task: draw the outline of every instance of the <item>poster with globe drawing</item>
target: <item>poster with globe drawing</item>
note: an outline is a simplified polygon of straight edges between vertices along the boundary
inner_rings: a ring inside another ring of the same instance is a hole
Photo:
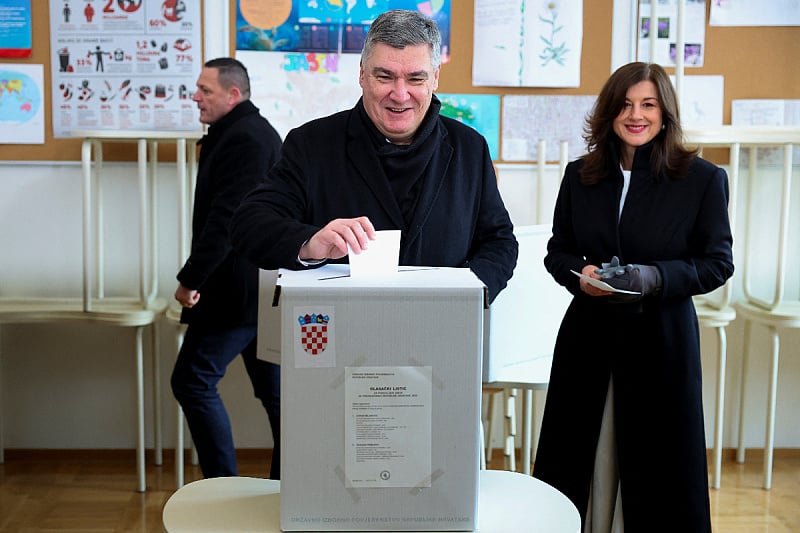
[[[390,9],[407,9],[416,10],[432,18],[437,24],[442,34],[442,62],[449,60],[450,0],[317,0],[305,1],[279,0],[267,3],[256,0],[237,0],[236,23],[236,58],[246,65],[251,79],[251,99],[283,138],[293,128],[311,120],[353,107],[362,93],[358,83],[360,54],[369,26],[378,15]]]
[[[43,84],[43,65],[9,64],[0,64],[0,143],[7,144],[44,144],[44,139]]]

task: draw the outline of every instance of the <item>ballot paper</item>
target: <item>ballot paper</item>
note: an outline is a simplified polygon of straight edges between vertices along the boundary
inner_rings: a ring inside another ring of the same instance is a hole
[[[596,279],[586,275],[577,272],[571,269],[571,272],[591,285],[602,290],[608,291],[616,293],[637,295],[642,293],[639,292],[618,289],[599,279]]]
[[[350,277],[384,276],[388,274],[394,274],[398,273],[400,237],[401,230],[383,230],[376,232],[376,239],[369,241],[367,248],[356,254],[349,250]]]

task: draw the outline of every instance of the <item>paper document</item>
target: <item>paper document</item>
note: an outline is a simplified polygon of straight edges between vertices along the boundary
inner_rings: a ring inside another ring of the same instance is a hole
[[[350,266],[350,277],[379,276],[398,273],[399,251],[401,230],[385,230],[376,232],[376,239],[368,242],[368,248],[357,254],[350,252],[348,257]]]
[[[394,367],[346,367],[345,392],[346,396],[345,442],[347,487],[415,487],[430,486],[432,447],[432,366],[398,366]]]
[[[637,295],[641,292],[629,291],[615,288],[607,283],[599,279],[592,278],[583,274],[577,272],[573,270],[570,271],[591,285],[602,290],[608,291],[616,293]]]

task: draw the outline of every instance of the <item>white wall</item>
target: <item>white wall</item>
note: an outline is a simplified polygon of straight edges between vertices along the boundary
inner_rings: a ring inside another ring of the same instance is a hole
[[[131,329],[80,323],[65,324],[0,325],[0,384],[5,446],[9,448],[129,448],[135,445],[134,333]],[[82,296],[81,171],[79,164],[17,164],[4,162],[0,166],[0,296]],[[135,163],[106,164],[104,174],[107,287],[109,293],[138,294],[138,203]],[[271,447],[272,442],[263,408],[253,396],[242,364],[237,360],[220,386],[235,429],[236,442],[244,447]],[[178,260],[175,165],[161,164],[158,183],[159,295],[170,300],[175,289]],[[165,442],[168,447],[174,446],[175,409],[168,381],[176,352],[175,327],[164,321],[160,328],[162,395],[164,399]],[[152,446],[152,382],[146,378],[147,420],[147,444]],[[146,377],[152,374],[152,361],[145,359]]]

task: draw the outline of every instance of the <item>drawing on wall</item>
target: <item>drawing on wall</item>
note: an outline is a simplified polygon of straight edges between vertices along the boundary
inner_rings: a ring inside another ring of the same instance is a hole
[[[7,64],[0,64],[0,143],[7,144],[44,144],[44,112],[42,104],[43,86],[43,65]]]
[[[297,53],[269,53],[250,51],[236,51],[236,58],[247,66],[251,83],[251,99],[283,138],[291,129],[311,120],[353,107],[362,94],[358,83],[360,55],[351,54]]]
[[[708,126],[720,126],[723,122],[723,106],[724,80],[723,76],[713,75],[694,75],[683,77],[683,85],[681,89],[680,102],[680,112],[681,124],[685,128]],[[669,75],[674,87],[676,83],[675,76]]]
[[[710,25],[718,26],[800,26],[800,3],[796,0],[713,0],[711,5],[710,18]]]
[[[639,32],[637,60],[642,61],[651,61],[666,66],[674,66],[676,62],[676,41],[678,28],[676,0],[658,0],[656,15],[658,21],[656,25],[656,43],[653,57],[651,59],[651,33],[653,26],[651,22],[651,5],[650,0],[641,0],[639,7]],[[702,67],[704,59],[705,29],[705,0],[686,0],[684,12],[684,66],[689,67]]]
[[[311,0],[282,0],[266,3],[260,0],[237,0],[236,25],[236,50],[280,52],[298,52],[349,53],[360,54],[366,34],[372,21],[383,12],[393,9],[405,9],[419,11],[435,21],[442,35],[442,58],[445,63],[449,58],[450,10],[450,0]]]
[[[794,99],[741,99],[732,101],[731,124],[739,126],[800,126],[800,100]],[[757,147],[756,151],[758,165],[783,166],[784,148],[773,147]],[[793,166],[800,166],[800,147],[794,146],[792,157]],[[751,150],[742,150],[740,160],[743,166],[748,166]]]
[[[502,128],[502,156],[504,161],[537,161],[539,156],[539,140],[545,140],[545,157],[547,161],[559,161],[560,143],[565,140],[568,144],[568,158],[573,161],[586,152],[586,146],[582,136],[586,119],[596,100],[596,96],[546,95],[507,95],[503,97]]]
[[[499,133],[500,95],[464,94],[443,94],[436,93],[441,102],[440,114],[459,121],[471,127],[477,131],[486,139],[489,149],[491,160],[497,160],[499,156]]]
[[[583,27],[583,3],[579,0],[475,0],[473,67],[473,86],[553,87],[578,87],[580,83],[580,67]]]

